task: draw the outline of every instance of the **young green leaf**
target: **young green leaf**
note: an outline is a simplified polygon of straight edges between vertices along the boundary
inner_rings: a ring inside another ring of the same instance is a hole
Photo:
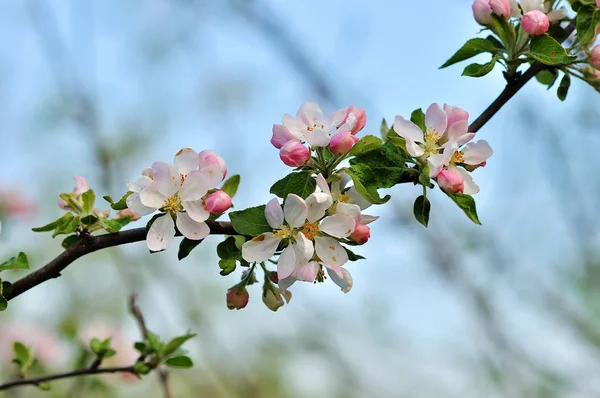
[[[592,41],[596,34],[596,29],[600,21],[600,9],[591,5],[586,5],[577,9],[577,16],[576,25],[577,33],[578,37],[582,44],[586,44]]]
[[[429,217],[431,206],[429,201],[426,196],[421,195],[415,200],[413,208],[414,215],[417,221],[426,227],[428,226]]]
[[[470,195],[462,194],[459,193],[453,194],[443,190],[443,192],[453,200],[464,212],[470,220],[479,225],[482,225],[478,218],[475,201]]]
[[[240,175],[234,175],[227,179],[222,186],[221,190],[228,194],[232,199],[236,194],[241,180],[241,179]]]
[[[368,152],[381,146],[382,144],[382,140],[375,136],[371,135],[367,135],[355,143],[348,155],[350,157],[359,155]]]
[[[236,246],[236,237],[230,236],[222,242],[217,245],[217,253],[220,259],[237,259],[241,258],[241,253],[240,249]]]
[[[479,54],[487,52],[494,53],[496,50],[496,44],[492,41],[488,39],[476,38],[467,41],[450,59],[443,64],[440,68],[441,69],[473,57]]]
[[[387,136],[390,129],[384,117],[382,120],[382,122],[380,128],[380,134],[384,142],[387,141]]]
[[[484,64],[480,64],[474,63],[467,66],[463,71],[462,76],[477,77],[481,77],[486,75],[490,73],[493,69],[499,59],[496,54],[489,63]]]
[[[61,234],[65,234],[67,235],[72,233],[76,231],[80,224],[80,220],[79,216],[73,216],[71,212],[67,213],[57,221],[57,225],[52,236],[53,238]]]
[[[111,204],[111,208],[118,211],[121,210],[125,210],[127,207],[126,201],[127,199],[133,192],[129,191],[117,202]]]
[[[290,194],[295,194],[304,199],[308,197],[311,194],[315,192],[316,186],[316,180],[313,178],[311,173],[306,171],[289,173],[288,175],[274,184],[271,188],[270,193],[274,194],[281,198],[285,199]]]
[[[0,264],[0,271],[7,270],[21,270],[30,269],[27,256],[24,252],[20,252],[17,257],[13,257],[6,261]]]
[[[59,219],[41,227],[38,227],[32,228],[33,233],[34,232],[46,232],[53,231],[56,227],[57,226],[60,219]]]
[[[184,334],[186,335],[179,336],[174,338],[166,344],[163,350],[163,356],[167,356],[174,353],[177,350],[187,341],[192,338],[196,336],[196,334]]]
[[[232,258],[228,258],[230,259],[223,259],[219,260],[219,267],[221,268],[220,275],[225,276],[230,274],[235,271],[236,267],[236,259]]]
[[[165,361],[166,365],[171,367],[182,368],[190,368],[194,365],[192,361],[189,357],[185,356],[179,356],[177,357],[170,358]]]
[[[566,99],[571,83],[570,73],[565,73],[561,81],[557,91],[557,95],[560,100],[563,101]]]
[[[344,248],[348,256],[349,261],[357,261],[363,259],[365,259],[365,257],[356,254],[352,251],[345,247]]]
[[[246,236],[256,236],[266,232],[272,231],[272,227],[268,223],[265,217],[265,205],[254,207],[239,211],[229,213],[230,219],[234,228],[238,234]]]
[[[99,219],[100,226],[110,233],[114,233],[119,231],[121,229],[122,225],[121,223],[115,220],[105,219],[100,218],[102,219]]]
[[[81,197],[83,204],[83,210],[85,214],[90,214],[91,212],[94,208],[95,203],[95,199],[96,199],[94,191],[91,189],[88,190],[81,195]]]
[[[569,56],[566,50],[558,41],[546,34],[544,35],[536,36],[531,41],[529,55],[536,60],[546,65],[557,66],[555,65],[569,64],[575,61],[577,57]]]
[[[178,253],[178,258],[180,261],[188,256],[194,248],[198,246],[202,241],[203,240],[191,240],[187,238],[184,237],[180,243]]]

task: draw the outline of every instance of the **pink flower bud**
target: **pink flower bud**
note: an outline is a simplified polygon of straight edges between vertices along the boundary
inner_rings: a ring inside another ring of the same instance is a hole
[[[309,160],[311,156],[309,149],[302,144],[298,141],[294,140],[295,141],[289,141],[282,146],[280,150],[280,157],[283,163],[291,167],[300,167],[306,164]]]
[[[362,108],[358,108],[353,105],[351,105],[348,109],[346,116],[341,126],[348,129],[354,135],[362,130],[366,124],[366,111]]]
[[[544,34],[548,31],[550,24],[549,20],[546,14],[540,11],[536,10],[532,10],[524,14],[521,21],[523,29],[532,36],[538,36]]]
[[[201,169],[212,164],[218,164],[223,171],[223,178],[224,180],[227,174],[227,169],[226,164],[223,158],[218,155],[214,152],[209,150],[205,150],[198,153],[199,163],[199,168]]]
[[[139,220],[141,217],[140,215],[134,212],[130,209],[123,209],[125,210],[120,210],[118,213],[118,218],[124,218],[128,217],[133,221]]]
[[[288,128],[282,125],[277,124],[273,125],[271,143],[279,150],[283,145],[289,141],[296,140],[296,139],[290,132]]]
[[[339,131],[333,135],[330,142],[330,147],[332,152],[336,155],[344,155],[348,153],[352,148],[354,144],[358,141],[358,137],[354,136],[350,131]]]
[[[236,309],[240,309],[245,308],[248,303],[249,299],[249,294],[245,288],[240,289],[239,291],[238,287],[234,286],[227,291],[226,298],[227,308],[231,310]]]
[[[354,232],[350,235],[350,239],[352,240],[359,245],[363,245],[364,244],[369,240],[370,236],[370,229],[368,226],[361,224],[356,224]]]
[[[474,0],[472,7],[475,20],[480,24],[486,26],[491,24],[492,20],[492,14],[502,16],[508,19],[511,14],[511,10],[509,0]]]
[[[232,199],[228,194],[221,190],[218,190],[213,193],[207,196],[204,201],[204,209],[212,214],[221,214],[231,208],[232,203]]]
[[[596,69],[600,70],[600,45],[597,45],[592,49],[591,54],[589,60],[590,64]]]
[[[437,175],[436,179],[438,184],[440,188],[451,193],[462,193],[464,190],[464,180],[462,176],[458,170],[454,169],[444,169]]]
[[[468,121],[469,113],[461,108],[445,104],[443,108],[447,115],[447,129],[455,123],[461,121]]]
[[[73,178],[76,182],[76,186],[72,189],[74,194],[79,195],[83,193],[88,191],[89,189],[88,185],[84,177],[81,176],[77,176]]]
[[[599,8],[600,6],[600,0],[596,0],[596,4]]]

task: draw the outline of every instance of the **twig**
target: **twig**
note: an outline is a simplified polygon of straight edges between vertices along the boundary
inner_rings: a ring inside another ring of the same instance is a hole
[[[490,105],[469,127],[469,132],[476,133],[531,79],[537,75],[540,71],[553,68],[552,66],[545,65],[536,61],[531,66],[524,74],[506,78],[508,79],[506,87],[496,99]],[[564,41],[575,31],[575,21],[572,21],[565,29],[565,33]]]
[[[38,386],[45,382],[74,377],[110,373],[134,373],[133,366],[127,366],[125,367],[99,368],[93,369],[92,368],[76,370],[74,371],[51,375],[37,378],[17,380],[0,385],[0,390],[6,390],[13,387],[28,385],[33,385]]]
[[[146,228],[138,228],[120,232],[80,239],[57,257],[39,270],[35,271],[19,280],[13,284],[11,293],[4,294],[6,299],[10,300],[31,289],[53,278],[58,278],[63,270],[69,265],[79,258],[96,251],[107,248],[145,240],[147,233]],[[219,235],[236,234],[230,222],[221,222],[207,221],[212,235]]]

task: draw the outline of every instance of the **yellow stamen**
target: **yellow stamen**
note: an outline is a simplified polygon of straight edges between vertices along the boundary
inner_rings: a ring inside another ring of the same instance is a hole
[[[307,239],[312,240],[313,240],[315,236],[317,236],[320,231],[319,227],[317,223],[311,223],[307,222],[301,227],[301,232],[305,235]]]
[[[451,161],[451,162],[456,163],[463,163],[464,161],[464,152],[462,151],[456,151],[453,155]]]

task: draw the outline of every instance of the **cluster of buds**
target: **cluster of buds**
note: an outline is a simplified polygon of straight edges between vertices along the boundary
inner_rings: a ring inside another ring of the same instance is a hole
[[[515,0],[475,0],[472,6],[475,20],[480,24],[484,26],[491,26],[493,19],[492,15],[496,15],[508,19],[512,17],[519,20],[524,31],[532,36],[537,36],[545,34],[549,29],[551,23],[562,20],[566,17],[567,13],[565,9],[552,9],[552,5],[548,2],[543,0],[521,0],[518,2]]]
[[[175,156],[173,165],[163,162],[154,162],[151,167],[145,169],[138,180],[128,184],[128,189],[131,193],[127,199],[127,208],[140,215],[148,215],[158,210],[161,214],[155,217],[149,230],[146,241],[151,252],[165,250],[176,236],[175,226],[189,240],[202,240],[211,232],[205,221],[213,215],[219,215],[231,208],[232,202],[228,194],[215,188],[225,179],[227,172],[225,161],[214,152],[206,150],[199,153],[190,148],[183,148]]]
[[[347,250],[340,244],[364,244],[370,238],[370,230],[366,225],[376,220],[376,217],[361,214],[361,206],[351,202],[349,194],[340,188],[341,182],[329,184],[320,173],[317,177],[318,190],[304,199],[294,194],[289,194],[282,207],[277,199],[272,199],[265,208],[265,218],[274,231],[257,236],[242,245],[242,256],[248,263],[263,263],[278,255],[276,280],[280,288],[275,292],[274,287],[264,289],[263,299],[283,303],[281,296],[286,297],[287,290],[295,281],[322,282],[326,279],[325,269],[329,276],[345,293],[352,288],[353,282],[350,273],[343,267],[349,259]]]
[[[287,165],[291,167],[302,167],[308,164],[312,160],[311,151],[325,148],[329,149],[334,156],[341,157],[349,152],[358,139],[355,135],[363,129],[366,123],[366,113],[364,109],[351,106],[337,111],[325,117],[319,105],[313,102],[305,102],[298,111],[295,118],[288,114],[284,114],[282,124],[273,125],[273,134],[271,142],[280,152],[280,158]],[[317,162],[322,159],[315,157],[313,161]]]
[[[438,185],[447,192],[456,193],[473,194],[479,192],[479,188],[474,182],[470,174],[474,170],[485,165],[488,159],[494,152],[485,140],[470,142],[476,134],[468,132],[468,112],[456,107],[445,104],[443,108],[434,103],[427,110],[425,117],[425,130],[401,116],[395,116],[394,130],[398,135],[406,140],[406,148],[409,154],[414,157],[422,164],[427,164],[429,168],[429,176],[437,181]]]

